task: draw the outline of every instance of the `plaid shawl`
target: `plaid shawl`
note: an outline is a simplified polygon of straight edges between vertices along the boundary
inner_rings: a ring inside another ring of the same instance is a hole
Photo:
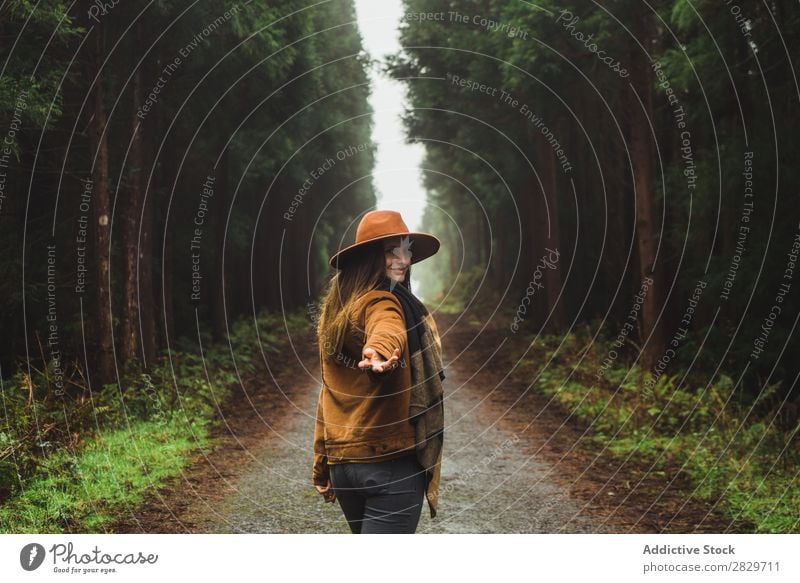
[[[439,490],[444,426],[443,389],[442,382],[445,378],[442,365],[442,356],[438,334],[430,324],[432,317],[422,302],[403,284],[385,277],[379,289],[391,291],[398,299],[403,309],[407,330],[412,382],[409,416],[416,429],[416,450],[417,458],[426,471],[426,495],[432,518],[436,517]]]

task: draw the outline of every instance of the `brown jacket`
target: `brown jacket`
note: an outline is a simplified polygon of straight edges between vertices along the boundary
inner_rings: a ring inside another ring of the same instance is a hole
[[[312,478],[314,484],[324,484],[329,477],[328,460],[336,462],[346,460],[381,461],[381,456],[395,454],[402,450],[415,451],[415,430],[409,419],[411,376],[408,353],[406,329],[402,307],[392,292],[376,290],[367,293],[355,303],[346,332],[342,352],[345,357],[336,362],[321,357],[322,383],[317,407]],[[364,346],[371,346],[386,360],[396,348],[400,348],[400,359],[397,366],[382,373],[373,373],[357,367]],[[331,347],[322,346],[321,355]]]

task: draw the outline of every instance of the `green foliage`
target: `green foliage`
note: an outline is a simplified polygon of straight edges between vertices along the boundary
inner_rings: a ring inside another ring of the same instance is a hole
[[[23,493],[0,507],[0,533],[18,533],[106,532],[106,526],[125,511],[141,502],[145,495],[163,485],[165,479],[178,473],[185,467],[192,453],[211,444],[206,423],[197,422],[187,425],[185,421],[177,417],[166,421],[138,421],[127,428],[103,432],[99,438],[90,440],[78,451],[60,450],[42,461]]]
[[[400,30],[404,50],[389,63],[389,72],[407,83],[411,104],[405,120],[410,140],[425,144],[425,184],[431,200],[424,227],[443,236],[442,257],[433,259],[422,283],[429,297],[444,298],[453,279],[477,266],[492,273],[488,283],[499,297],[522,262],[522,276],[511,284],[511,298],[524,293],[526,271],[537,258],[524,255],[532,243],[519,242],[518,231],[542,229],[528,201],[540,194],[536,184],[540,173],[534,127],[499,95],[501,90],[536,112],[559,137],[559,143],[583,168],[557,180],[561,246],[576,245],[574,266],[564,284],[563,296],[573,317],[612,329],[627,314],[605,313],[615,303],[627,310],[637,289],[627,281],[637,258],[625,254],[635,234],[635,203],[628,146],[632,120],[630,82],[599,60],[592,47],[629,69],[635,55],[645,50],[652,80],[652,127],[656,140],[655,206],[658,210],[660,260],[674,285],[659,291],[670,300],[663,310],[664,321],[675,324],[698,279],[707,283],[689,335],[673,360],[677,369],[690,370],[691,384],[705,383],[702,375],[720,366],[736,375],[747,361],[743,386],[759,387],[763,378],[782,383],[775,396],[788,395],[798,368],[788,355],[800,348],[790,329],[799,304],[795,295],[786,298],[781,317],[758,359],[750,355],[775,297],[798,226],[793,198],[784,194],[800,189],[800,176],[790,161],[797,157],[796,83],[792,63],[800,60],[800,15],[788,0],[764,4],[724,5],[708,0],[662,0],[647,4],[626,0],[610,2],[504,2],[488,0],[464,2],[406,0],[406,13],[445,12],[444,20],[407,21]],[[511,37],[448,16],[453,12],[486,18],[526,32],[527,37]],[[744,158],[751,151],[755,199],[745,199]],[[456,85],[454,76],[485,85],[493,95]],[[730,297],[720,297],[733,270],[738,273]],[[486,211],[493,237],[483,234],[479,219]],[[747,390],[742,399],[753,401],[759,392]],[[478,288],[457,292],[469,298]],[[745,204],[756,204],[745,218]],[[742,241],[740,226],[750,234]],[[661,78],[651,70],[660,64]]]
[[[47,119],[53,120],[62,113],[62,97],[60,86],[63,80],[62,72],[69,60],[69,56],[60,49],[77,40],[83,31],[67,13],[67,4],[60,0],[44,0],[35,3],[27,0],[10,0],[0,5],[0,35],[4,40],[4,47],[0,48],[0,53],[4,58],[3,72],[0,76],[0,125],[4,138],[10,139],[12,149],[19,158],[20,150],[19,135],[8,136],[4,135],[15,112],[22,117],[21,127],[43,129]],[[7,51],[13,44],[15,48],[13,58],[6,60]],[[52,50],[42,52],[44,47],[52,47]]]
[[[262,310],[254,321],[242,319],[233,323],[229,342],[207,345],[203,353],[172,351],[159,357],[147,373],[130,362],[120,384],[108,384],[91,392],[84,386],[72,386],[66,397],[69,401],[68,418],[64,417],[65,405],[55,391],[46,369],[29,376],[21,372],[3,386],[6,425],[0,432],[0,487],[4,504],[0,509],[0,531],[9,532],[99,531],[123,509],[139,501],[146,490],[179,471],[193,452],[210,444],[209,432],[223,423],[220,409],[241,377],[255,373],[260,347],[268,356],[281,352],[289,338],[301,332],[307,324],[300,311],[289,312],[283,316]],[[287,335],[276,332],[286,325]]]
[[[797,430],[783,430],[773,422],[779,407],[762,407],[758,418],[749,407],[738,404],[734,397],[736,388],[732,379],[724,374],[707,386],[695,387],[685,383],[682,375],[662,375],[656,379],[623,361],[614,362],[598,380],[596,374],[613,344],[608,339],[588,344],[588,335],[580,331],[563,336],[543,335],[532,347],[532,352],[519,372],[532,380],[537,389],[553,397],[560,406],[591,428],[590,439],[600,447],[607,447],[615,454],[655,464],[654,472],[664,472],[677,465],[689,474],[696,488],[694,496],[721,504],[730,515],[753,521],[758,532],[790,532],[796,527],[797,503],[800,492],[794,476],[800,457],[796,449],[787,448]],[[509,361],[518,361],[522,350],[520,346],[514,345]],[[778,387],[770,385],[764,392],[765,403]]]
[[[460,272],[452,286],[448,286],[450,292],[443,302],[439,304],[439,309],[446,313],[459,313],[463,311],[469,303],[473,303],[474,309],[474,291],[478,286],[478,282],[486,276],[486,272],[477,267]]]

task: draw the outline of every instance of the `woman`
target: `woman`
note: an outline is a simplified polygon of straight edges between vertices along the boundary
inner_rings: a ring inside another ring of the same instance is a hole
[[[355,243],[337,252],[329,261],[337,270],[323,299],[317,333],[320,350],[322,382],[317,409],[312,480],[318,492],[330,503],[338,499],[352,533],[415,533],[425,495],[433,518],[436,514],[443,438],[443,407],[441,343],[436,325],[426,307],[410,292],[410,266],[437,253],[441,242],[428,233],[410,233],[399,212],[384,210],[367,212],[358,225]]]

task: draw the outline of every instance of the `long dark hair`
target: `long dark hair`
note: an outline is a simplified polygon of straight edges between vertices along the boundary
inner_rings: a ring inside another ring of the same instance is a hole
[[[386,266],[384,248],[385,240],[378,240],[364,245],[362,249],[351,258],[329,280],[320,303],[320,314],[316,330],[319,349],[325,357],[332,360],[338,360],[337,356],[341,354],[346,329],[354,304],[365,294],[377,288],[385,277]],[[409,265],[403,283],[410,290],[411,265]]]

